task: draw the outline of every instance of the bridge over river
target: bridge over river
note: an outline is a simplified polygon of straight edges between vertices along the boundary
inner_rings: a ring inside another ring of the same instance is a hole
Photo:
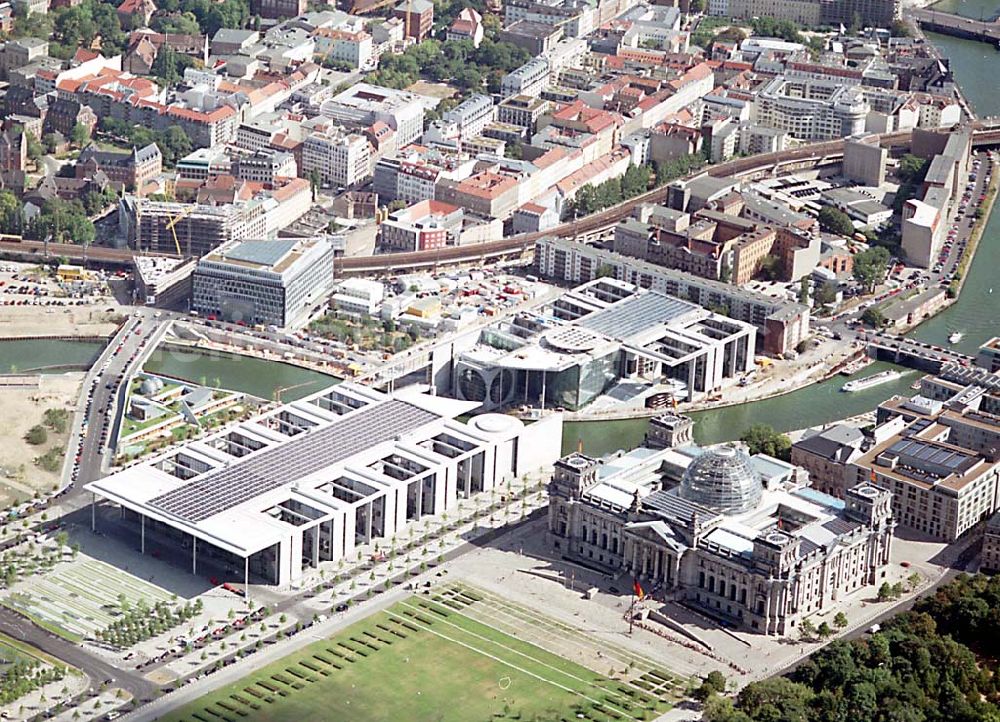
[[[991,43],[996,47],[1000,49],[1000,23],[997,19],[983,20],[978,20],[944,12],[923,8],[915,8],[908,13],[923,29],[947,35]]]

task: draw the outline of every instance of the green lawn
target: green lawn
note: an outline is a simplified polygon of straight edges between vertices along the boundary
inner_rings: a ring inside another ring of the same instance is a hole
[[[610,680],[590,670],[461,615],[453,601],[448,607],[423,598],[413,597],[348,628],[329,640],[318,642],[163,718],[172,721],[215,722],[265,720],[269,722],[303,722],[310,720],[385,722],[487,722],[498,720],[552,721],[652,719],[670,707],[665,701],[627,683]]]

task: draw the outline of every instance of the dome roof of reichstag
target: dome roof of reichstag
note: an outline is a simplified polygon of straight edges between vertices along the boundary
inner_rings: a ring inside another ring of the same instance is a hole
[[[750,457],[743,449],[733,445],[722,445],[706,450],[691,462],[683,475],[680,486],[680,495],[684,498],[722,513],[741,513],[756,507],[760,501],[762,493],[762,482],[750,463]]]

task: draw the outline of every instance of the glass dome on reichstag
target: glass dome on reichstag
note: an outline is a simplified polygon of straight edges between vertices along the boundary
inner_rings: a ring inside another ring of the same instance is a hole
[[[762,496],[762,482],[752,466],[749,455],[741,448],[731,445],[722,445],[706,450],[691,462],[683,475],[680,486],[680,494],[683,498],[722,513],[731,514],[745,512],[757,506]]]

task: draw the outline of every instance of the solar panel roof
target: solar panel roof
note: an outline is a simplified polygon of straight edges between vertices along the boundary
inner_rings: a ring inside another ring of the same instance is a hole
[[[627,338],[660,323],[666,323],[687,313],[696,307],[684,301],[652,291],[630,297],[613,305],[606,309],[589,314],[578,321],[578,325],[616,339]]]
[[[349,457],[363,450],[394,438],[439,418],[439,416],[404,401],[390,400],[341,418],[330,425],[299,434],[284,443],[266,449],[230,465],[207,473],[187,484],[160,495],[149,502],[150,506],[188,521],[197,523],[265,493],[289,484]]]

